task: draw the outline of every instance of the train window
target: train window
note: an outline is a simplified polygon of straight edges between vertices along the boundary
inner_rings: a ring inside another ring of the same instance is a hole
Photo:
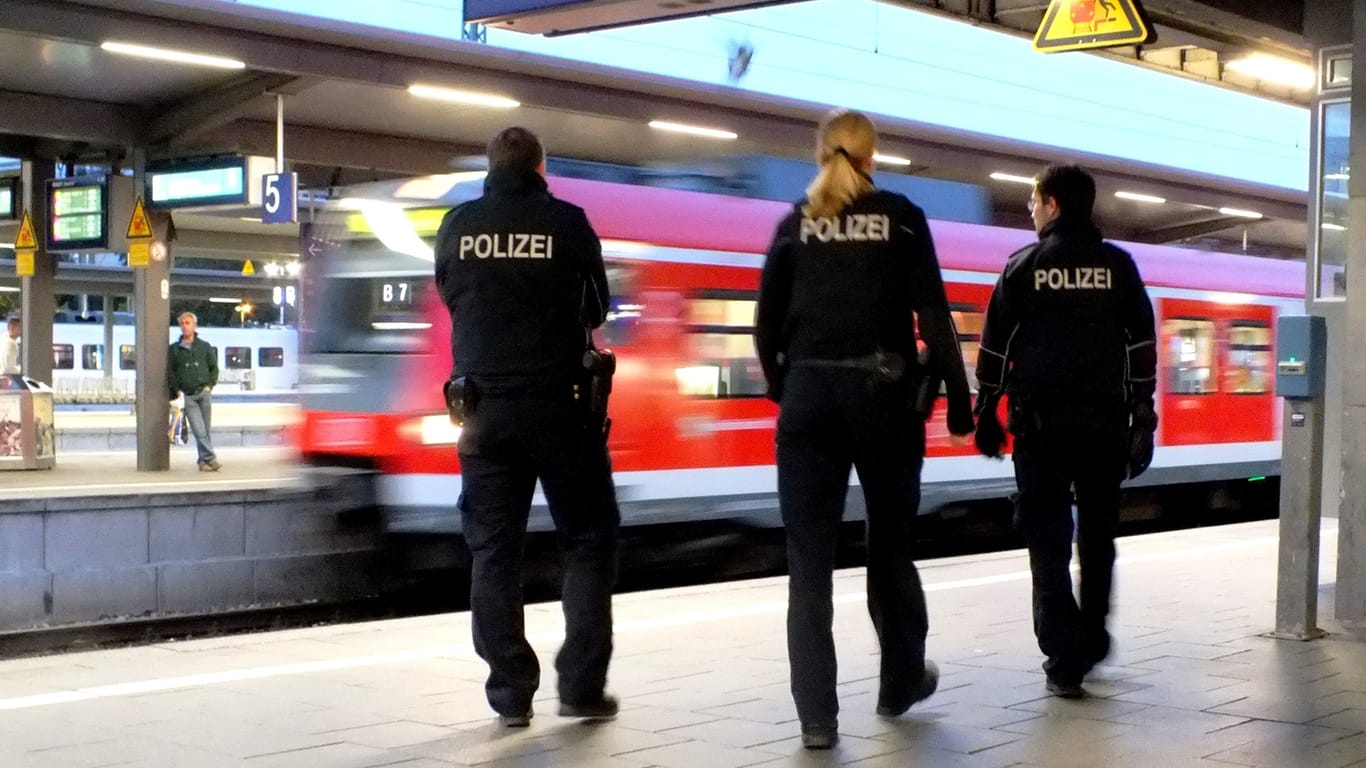
[[[248,369],[252,368],[251,347],[244,347],[231,346],[225,347],[224,358],[226,368],[231,369]]]
[[[971,308],[952,308],[951,315],[959,337],[962,355],[968,383],[972,392],[977,392],[977,381],[975,377],[975,370],[981,334],[984,323],[985,313]]]
[[[637,284],[638,268],[628,263],[608,260],[605,267],[611,301],[604,323],[595,333],[595,339],[600,346],[608,347],[629,345],[639,324],[643,307],[638,297]]]
[[[120,345],[120,357],[119,366],[121,370],[136,370],[136,346],[128,344]]]
[[[284,363],[284,349],[280,347],[262,347],[258,349],[258,365],[263,368],[270,367],[283,367]]]
[[[103,345],[86,344],[82,346],[82,370],[101,370],[103,366]]]
[[[1271,330],[1266,324],[1248,321],[1236,321],[1230,325],[1227,366],[1222,370],[1222,389],[1224,393],[1241,394],[1264,394],[1270,390],[1271,349]]]
[[[74,352],[73,345],[69,344],[53,344],[52,349],[53,353],[54,369],[63,370],[70,370],[74,369]]]
[[[1206,319],[1173,318],[1163,321],[1161,335],[1167,352],[1163,361],[1169,391],[1173,394],[1205,394],[1214,392],[1213,369],[1214,323]]]
[[[687,396],[717,398],[762,396],[766,389],[765,380],[749,333],[697,333],[690,336],[691,364],[676,369],[676,378],[680,393]]]
[[[689,324],[690,364],[676,369],[676,377],[680,393],[688,396],[717,398],[736,397],[758,397],[764,394],[766,385],[753,343],[753,325],[756,303],[753,292],[712,291],[688,301],[686,314]]]

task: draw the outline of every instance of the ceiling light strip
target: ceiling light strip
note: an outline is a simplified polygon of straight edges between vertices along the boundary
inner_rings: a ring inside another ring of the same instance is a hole
[[[242,61],[216,56],[107,40],[100,45],[101,49],[113,53],[142,58],[223,69],[245,69],[246,65]]]
[[[651,120],[648,124],[652,129],[718,139],[733,140],[738,139],[738,134],[728,130],[697,126],[660,120]]]

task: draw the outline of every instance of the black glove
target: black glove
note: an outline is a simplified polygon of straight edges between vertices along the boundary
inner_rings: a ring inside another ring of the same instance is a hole
[[[1132,408],[1126,444],[1128,449],[1126,473],[1129,480],[1138,477],[1150,466],[1154,455],[1155,445],[1155,432],[1158,421],[1151,402],[1138,403]]]
[[[998,459],[1002,458],[1002,448],[1005,441],[1005,434],[997,414],[998,396],[989,395],[984,391],[979,391],[979,397],[975,408],[977,419],[974,441],[979,452],[985,456]]]

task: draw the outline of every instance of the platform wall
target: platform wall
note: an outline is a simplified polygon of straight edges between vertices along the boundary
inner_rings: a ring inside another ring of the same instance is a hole
[[[273,492],[260,490],[188,494],[131,495],[6,501],[0,514],[0,632],[147,618],[203,614],[246,608],[350,601],[370,596],[377,589],[375,528],[339,521],[335,504],[320,494],[302,491]]]

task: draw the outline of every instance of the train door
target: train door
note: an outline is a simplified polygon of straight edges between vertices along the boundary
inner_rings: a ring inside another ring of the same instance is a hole
[[[991,285],[948,283],[946,287],[953,321],[957,332],[969,387],[974,398],[977,392],[975,371],[986,307],[993,289]],[[926,423],[926,455],[976,455],[975,447],[956,448],[951,446],[946,419],[947,403],[942,396],[937,402],[933,413]]]
[[[1159,332],[1160,443],[1171,446],[1216,443],[1268,441],[1274,439],[1274,397],[1271,386],[1271,331],[1275,312],[1270,306],[1169,299],[1160,301],[1161,321]]]

